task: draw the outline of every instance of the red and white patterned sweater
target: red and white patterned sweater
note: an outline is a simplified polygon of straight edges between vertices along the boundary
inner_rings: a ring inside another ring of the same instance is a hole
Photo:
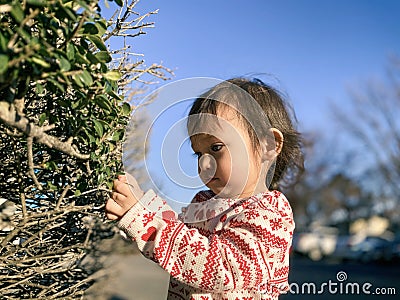
[[[214,199],[211,191],[199,192],[184,213],[179,216],[158,196],[150,189],[138,203],[127,212],[119,222],[119,227],[133,240],[137,242],[139,248],[146,257],[156,262],[171,275],[167,299],[192,300],[256,300],[277,299],[279,294],[288,290],[289,254],[294,226],[292,211],[289,203],[283,194],[277,191],[269,191],[244,199]]]

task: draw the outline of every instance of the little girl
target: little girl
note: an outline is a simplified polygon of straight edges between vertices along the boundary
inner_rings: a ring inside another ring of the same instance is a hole
[[[197,193],[190,204],[179,216],[169,208],[165,201],[150,190],[144,194],[133,178],[128,186],[125,176],[120,176],[114,183],[114,191],[106,206],[106,214],[109,219],[119,219],[118,227],[137,243],[139,248],[146,257],[156,262],[170,274],[168,299],[193,300],[229,299],[236,300],[278,299],[279,294],[288,291],[289,255],[294,225],[290,204],[282,193],[278,191],[279,187],[292,181],[303,167],[300,135],[294,128],[291,116],[284,101],[277,91],[257,79],[252,80],[236,78],[217,85],[196,99],[190,111],[187,125],[192,147],[198,159],[198,174],[209,190]]]

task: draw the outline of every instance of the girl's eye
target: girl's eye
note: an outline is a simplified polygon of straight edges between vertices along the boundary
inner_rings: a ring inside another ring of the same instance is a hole
[[[223,146],[222,144],[214,144],[216,145],[213,145],[212,144],[211,149],[213,152],[217,152],[221,150]]]
[[[200,153],[202,152],[197,152],[193,153],[194,156],[198,158],[200,158],[202,154]]]

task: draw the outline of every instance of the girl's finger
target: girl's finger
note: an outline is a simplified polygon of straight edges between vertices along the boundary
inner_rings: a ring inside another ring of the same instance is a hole
[[[116,217],[122,217],[126,210],[119,205],[115,200],[110,198],[106,203],[105,208],[106,214],[118,216]]]
[[[118,175],[118,180],[123,182],[126,183],[127,183],[127,177],[124,175]]]
[[[130,196],[131,192],[130,188],[128,184],[118,180],[115,180],[114,183],[114,191],[117,193],[119,193],[126,197]]]
[[[133,194],[137,200],[141,199],[141,198],[143,195],[144,194],[137,181],[133,176],[128,173],[127,172],[126,177],[125,175],[127,182],[129,179],[129,185],[131,189]]]
[[[118,219],[121,217],[119,217],[114,214],[110,213],[106,213],[106,218],[113,221]]]
[[[112,192],[111,197],[111,199],[121,207],[124,207],[127,199],[127,197],[123,194],[117,191],[116,192]]]

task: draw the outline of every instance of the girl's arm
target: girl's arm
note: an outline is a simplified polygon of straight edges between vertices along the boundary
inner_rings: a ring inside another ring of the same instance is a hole
[[[215,232],[205,236],[198,229],[190,228],[171,215],[168,209],[164,211],[164,215],[148,209],[143,203],[166,203],[151,190],[120,219],[119,226],[129,237],[137,242],[139,248],[145,256],[156,262],[178,280],[200,289],[213,292],[244,289],[279,294],[279,289],[283,290],[287,289],[288,263],[288,255],[293,227],[293,222],[291,212],[281,213],[277,210],[273,210],[255,205],[253,208],[238,207],[236,212],[232,212],[231,216],[224,214],[218,216],[224,225]]]
[[[158,197],[156,198],[143,197],[144,193],[138,184],[135,178],[128,174],[126,175],[120,175],[117,180],[114,180],[113,188],[113,192],[110,199],[107,202],[105,208],[106,217],[111,220],[117,220],[122,218],[129,210],[133,206],[138,204],[139,200],[149,211],[154,212],[159,216],[165,219],[177,219],[177,214],[167,205],[166,201]],[[127,176],[129,176],[129,184],[127,180]]]

